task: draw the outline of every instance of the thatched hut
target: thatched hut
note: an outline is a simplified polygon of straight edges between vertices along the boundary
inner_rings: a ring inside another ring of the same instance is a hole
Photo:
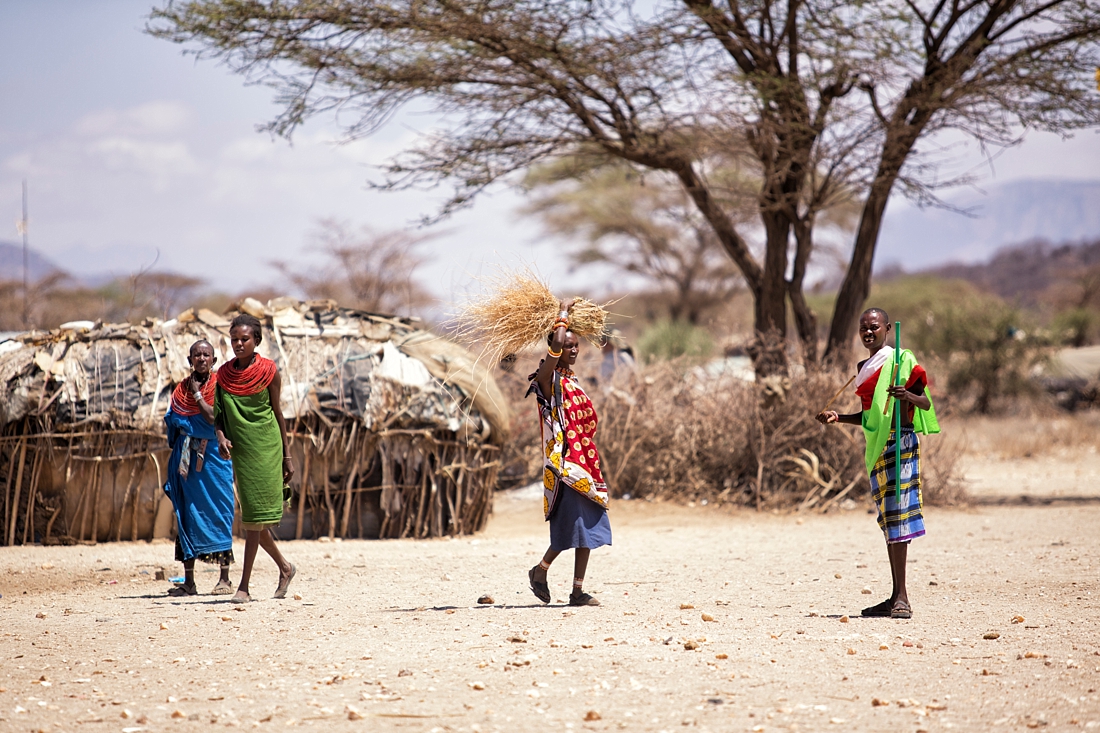
[[[507,405],[490,375],[460,346],[420,328],[414,320],[338,308],[332,301],[304,302],[281,297],[264,305],[248,299],[236,307],[260,318],[265,327],[260,353],[276,361],[283,373],[282,402],[297,468],[292,502],[277,533],[281,538],[344,537],[431,537],[480,530],[489,515],[508,420]],[[174,532],[172,509],[162,490],[168,454],[162,419],[175,384],[188,375],[187,352],[193,341],[204,337],[214,345],[220,364],[232,356],[228,338],[229,314],[189,310],[172,320],[127,324],[70,323],[52,332],[23,334],[0,343],[0,544],[77,542],[168,537]]]

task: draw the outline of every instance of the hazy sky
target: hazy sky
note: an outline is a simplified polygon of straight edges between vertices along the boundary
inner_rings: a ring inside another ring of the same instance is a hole
[[[297,134],[292,145],[255,130],[275,113],[269,89],[245,86],[243,80],[217,64],[182,56],[180,47],[141,33],[151,0],[3,0],[0,11],[0,240],[16,242],[22,178],[30,180],[31,246],[73,272],[133,271],[161,256],[156,267],[203,275],[216,287],[236,292],[255,284],[278,284],[270,260],[310,263],[305,247],[317,219],[331,217],[383,229],[403,227],[436,208],[440,193],[383,193],[366,190],[371,164],[383,161],[415,137],[409,124],[395,125],[366,140],[339,146],[329,121],[313,121]],[[424,283],[446,300],[486,263],[533,262],[557,283],[565,277],[566,265],[553,246],[539,246],[539,227],[514,215],[521,197],[503,189],[437,228],[442,234],[424,249],[434,259],[421,273]],[[997,160],[993,182],[1038,177],[1082,179],[1100,177],[1100,138],[1089,131],[1067,142],[1050,135],[1035,135]]]

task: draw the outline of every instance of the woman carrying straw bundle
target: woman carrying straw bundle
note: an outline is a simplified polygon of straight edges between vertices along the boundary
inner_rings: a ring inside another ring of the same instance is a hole
[[[205,340],[192,343],[188,358],[193,373],[177,385],[164,418],[172,451],[168,466],[168,477],[164,489],[174,507],[177,525],[175,558],[185,565],[185,582],[168,590],[168,596],[193,596],[197,594],[194,569],[196,560],[220,564],[220,579],[211,592],[215,596],[232,592],[228,566],[233,562],[232,529],[234,514],[233,470],[230,462],[219,455],[216,445],[217,435],[214,425],[215,379],[211,379],[211,369],[216,360],[212,344]]]
[[[280,575],[274,598],[284,598],[297,569],[283,557],[276,544],[271,529],[279,524],[283,513],[283,488],[293,475],[294,470],[289,453],[285,425],[280,403],[281,378],[274,362],[254,352],[262,339],[261,323],[248,313],[234,317],[230,327],[230,341],[236,358],[218,369],[215,403],[215,415],[220,453],[223,458],[232,460],[241,505],[242,525],[247,534],[241,581],[232,601],[238,603],[250,602],[249,582],[258,547],[262,547],[278,566]]]
[[[536,372],[529,376],[531,383],[528,393],[536,396],[539,410],[544,460],[544,514],[550,525],[550,545],[541,562],[529,571],[530,587],[535,596],[545,603],[552,601],[546,578],[550,565],[563,550],[575,549],[573,588],[569,600],[570,606],[598,606],[600,602],[582,590],[591,549],[612,544],[612,534],[607,514],[608,490],[602,475],[599,454],[594,441],[597,419],[593,405],[572,370],[579,353],[579,338],[570,328],[570,311],[576,301],[560,302],[560,312],[548,339],[548,352]]]
[[[908,619],[913,615],[906,588],[907,547],[910,541],[925,534],[920,477],[920,446],[916,433],[939,433],[939,428],[932,403],[926,392],[928,377],[910,350],[901,350],[899,372],[894,374],[895,350],[884,343],[891,329],[888,315],[882,309],[870,308],[860,316],[859,331],[862,343],[869,350],[869,357],[859,363],[855,391],[861,400],[862,412],[842,414],[826,409],[815,417],[823,424],[842,423],[862,426],[866,439],[865,461],[869,473],[872,495],[878,509],[878,523],[885,536],[892,575],[892,594],[884,601],[861,611],[863,616]],[[901,409],[900,452],[900,471],[895,470],[895,441],[899,439],[893,427],[893,410]]]

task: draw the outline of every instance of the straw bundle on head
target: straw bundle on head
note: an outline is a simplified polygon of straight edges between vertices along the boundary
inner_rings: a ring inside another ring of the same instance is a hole
[[[560,303],[549,287],[528,270],[516,273],[505,273],[488,281],[490,293],[467,301],[456,316],[455,321],[459,335],[467,341],[480,341],[485,347],[484,354],[495,364],[506,355],[516,353],[536,343],[544,343],[558,316]],[[585,299],[577,298],[570,312],[570,331],[595,343],[604,332],[608,313],[602,306]]]

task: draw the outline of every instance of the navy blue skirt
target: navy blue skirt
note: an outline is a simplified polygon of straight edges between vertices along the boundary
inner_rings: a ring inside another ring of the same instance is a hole
[[[562,485],[558,488],[561,493],[549,518],[550,528],[550,548],[556,551],[578,548],[592,549],[612,544],[612,532],[606,510],[567,486]]]

